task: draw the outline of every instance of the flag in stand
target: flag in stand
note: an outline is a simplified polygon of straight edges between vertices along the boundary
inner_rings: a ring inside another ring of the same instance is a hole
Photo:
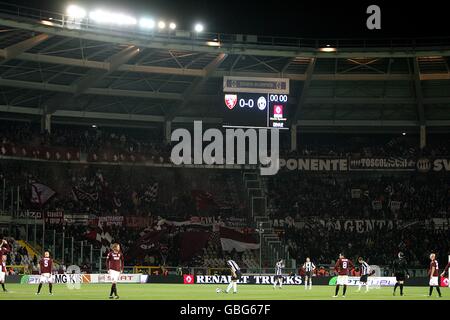
[[[91,201],[89,202],[97,201],[98,199],[98,192],[93,193],[89,193],[84,191],[79,188],[75,187],[72,188],[72,193],[75,200],[78,201]]]
[[[31,186],[32,190],[31,191],[31,202],[36,204],[43,205],[52,197],[55,195],[55,191],[54,191],[49,187],[45,185],[38,183],[32,183]]]
[[[259,249],[260,245],[257,241],[252,235],[244,234],[233,229],[224,227],[220,227],[220,239],[223,251],[231,251],[234,249],[238,252],[242,252],[246,250],[254,250]]]
[[[215,206],[217,204],[216,203],[211,193],[205,191],[197,190],[192,190],[191,193],[193,198],[195,199],[197,210],[204,210],[211,206]]]
[[[156,202],[156,200],[158,193],[159,186],[158,182],[156,182],[149,186],[148,187],[144,194],[143,199],[146,202]]]

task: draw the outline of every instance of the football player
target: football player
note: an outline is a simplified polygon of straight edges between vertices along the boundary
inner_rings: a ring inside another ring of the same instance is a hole
[[[7,289],[5,287],[5,281],[7,273],[6,264],[7,257],[6,255],[10,252],[10,248],[7,241],[3,238],[0,242],[0,264],[1,262],[0,269],[0,283],[4,292],[7,292]]]
[[[335,295],[332,297],[338,297],[339,289],[340,289],[340,285],[343,285],[343,296],[345,299],[346,289],[347,291],[348,274],[350,270],[354,268],[352,261],[346,258],[345,257],[343,253],[339,254],[339,258],[335,266],[335,270],[338,274],[337,280],[337,284],[335,290]]]
[[[110,275],[112,283],[109,298],[113,300],[115,294],[115,299],[119,299],[117,291],[117,283],[119,279],[121,273],[123,273],[124,267],[124,257],[120,250],[120,246],[117,242],[112,245],[112,250],[107,256],[106,263],[109,275]]]
[[[369,288],[368,280],[368,276],[369,276],[375,273],[375,270],[371,270],[371,269],[368,263],[364,261],[362,257],[360,257],[359,256],[358,261],[360,265],[361,274],[359,283],[358,288],[358,293],[360,291],[363,284],[366,286],[366,292],[368,292]]]
[[[52,290],[52,285],[53,281],[52,277],[53,267],[53,261],[50,257],[50,252],[46,251],[45,250],[44,255],[39,262],[39,269],[40,277],[38,289],[36,295],[39,295],[43,284],[48,282],[49,288],[49,295],[53,295]]]
[[[233,293],[236,294],[237,292],[237,282],[241,277],[242,275],[239,267],[235,261],[233,260],[228,260],[227,263],[228,267],[229,266],[232,276],[232,278],[229,285],[224,293],[228,293],[233,287]]]
[[[433,252],[430,255],[430,260],[431,260],[429,268],[429,278],[430,276],[429,285],[429,295],[427,296],[431,297],[432,295],[433,287],[436,287],[436,291],[438,292],[439,297],[442,297],[440,289],[439,278],[439,265],[437,259],[436,261],[436,256]]]
[[[307,257],[305,262],[302,267],[305,273],[305,290],[308,289],[308,281],[309,283],[309,288],[311,291],[312,287],[312,277],[313,273],[316,268],[316,267],[313,262],[311,262],[309,257]]]
[[[276,272],[274,286],[273,288],[276,289],[277,282],[279,285],[279,287],[281,290],[283,281],[282,270],[285,266],[283,259],[281,259],[276,263],[275,267],[275,270]]]

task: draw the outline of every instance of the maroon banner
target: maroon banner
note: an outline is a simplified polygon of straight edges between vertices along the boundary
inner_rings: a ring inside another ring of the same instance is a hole
[[[180,239],[181,245],[180,249],[181,257],[181,261],[189,261],[194,255],[202,250],[206,245],[211,236],[209,232],[201,232],[195,231],[193,232],[184,232],[180,234]]]
[[[46,224],[63,224],[64,222],[64,212],[62,211],[49,211],[44,213],[45,221]]]
[[[150,225],[151,223],[151,218],[149,217],[144,217],[130,216],[126,216],[125,219],[125,223],[124,221],[125,226],[133,228],[144,228]]]

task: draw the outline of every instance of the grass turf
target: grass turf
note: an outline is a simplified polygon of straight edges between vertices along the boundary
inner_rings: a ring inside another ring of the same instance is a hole
[[[334,294],[334,286],[315,286],[310,290],[305,290],[302,285],[290,286],[285,286],[281,289],[275,289],[271,286],[265,285],[239,285],[237,294],[216,293],[216,288],[226,289],[226,285],[194,285],[172,284],[118,284],[118,293],[121,300],[250,300],[377,300],[450,300],[450,288],[441,288],[443,298],[438,298],[436,290],[433,291],[433,297],[427,297],[429,287],[405,287],[403,296],[399,296],[399,288],[396,297],[392,295],[393,287],[387,287],[369,290],[366,294],[363,287],[362,292],[356,292],[357,287],[348,287],[346,297],[342,298],[342,287],[338,298],[331,298]],[[108,299],[111,284],[83,284],[80,289],[69,289],[66,285],[60,284],[53,286],[53,296],[48,295],[48,285],[44,285],[39,296],[35,295],[38,285],[16,284],[7,284],[8,293],[0,292],[0,300],[103,300]]]

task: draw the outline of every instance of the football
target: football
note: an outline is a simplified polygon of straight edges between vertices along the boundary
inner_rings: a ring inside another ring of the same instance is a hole
[[[220,288],[216,288],[216,293],[221,293],[222,291]]]

